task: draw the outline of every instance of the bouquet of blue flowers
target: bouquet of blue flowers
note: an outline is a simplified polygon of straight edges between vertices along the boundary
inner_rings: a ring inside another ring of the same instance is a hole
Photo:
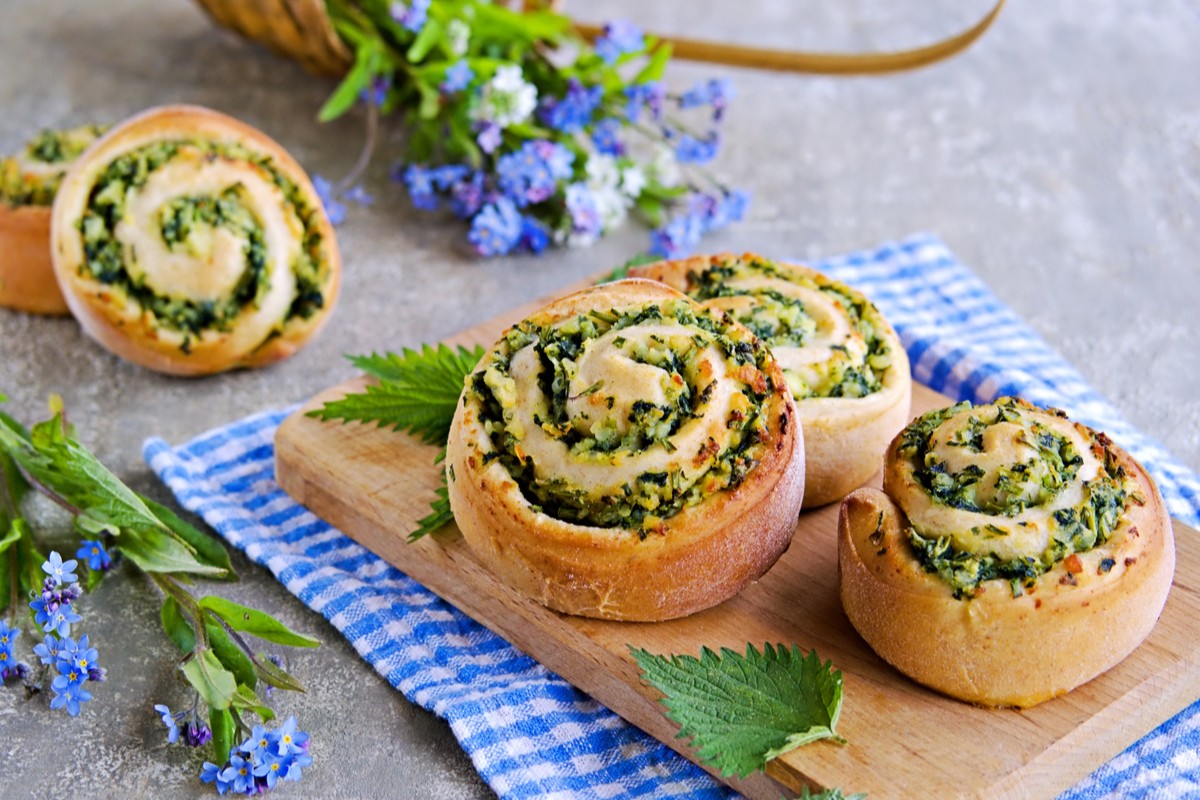
[[[593,42],[581,36],[567,17],[546,9],[519,12],[481,0],[327,0],[327,12],[335,30],[353,51],[353,64],[319,117],[333,119],[362,101],[368,105],[368,154],[380,115],[400,114],[408,124],[408,152],[393,171],[418,209],[445,209],[468,223],[468,242],[481,255],[542,251],[549,245],[586,246],[635,215],[654,228],[648,250],[660,256],[686,255],[706,232],[742,218],[749,196],[723,185],[702,168],[716,157],[721,143],[720,124],[732,93],[727,80],[708,80],[678,94],[668,91],[662,81],[672,47],[625,21],[608,24]],[[338,185],[317,181],[335,220],[344,214],[344,200],[367,199],[354,184],[369,158],[362,158],[359,169]]]

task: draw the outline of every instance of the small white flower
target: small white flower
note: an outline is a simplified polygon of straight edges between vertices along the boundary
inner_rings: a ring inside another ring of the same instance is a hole
[[[673,149],[665,145],[659,145],[649,166],[647,177],[665,187],[670,187],[678,185],[682,179],[681,171]]]
[[[596,190],[616,188],[620,180],[620,172],[615,158],[606,154],[594,153],[589,156],[585,166],[588,186]]]
[[[453,19],[447,24],[446,33],[449,49],[454,56],[460,58],[466,54],[470,35],[470,28],[468,24],[459,19]]]
[[[597,188],[593,193],[597,209],[600,215],[603,231],[608,232],[622,225],[626,219],[629,200],[614,187]]]
[[[623,194],[632,200],[636,199],[643,191],[647,183],[646,175],[640,167],[633,165],[621,171],[620,185],[620,189]]]
[[[530,117],[536,107],[537,101],[537,89],[523,79],[520,67],[513,65],[506,65],[498,68],[491,80],[482,87],[480,101],[475,113],[476,118],[492,122],[502,129],[524,121]]]

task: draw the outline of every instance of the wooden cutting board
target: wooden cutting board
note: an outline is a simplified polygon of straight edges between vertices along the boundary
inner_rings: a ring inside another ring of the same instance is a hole
[[[362,425],[318,422],[302,412],[364,385],[363,378],[324,391],[281,425],[276,437],[276,477],[283,488],[300,503],[636,725],[694,761],[696,757],[664,714],[657,691],[641,683],[629,646],[661,654],[698,654],[701,647],[744,649],[747,643],[794,643],[817,652],[844,672],[844,702],[838,731],[849,743],[817,742],[770,761],[765,774],[728,782],[750,798],[776,798],[808,788],[840,787],[847,792],[867,792],[873,800],[894,797],[1048,798],[1071,786],[1200,695],[1200,534],[1176,522],[1177,572],[1168,603],[1150,638],[1116,668],[1065,696],[1025,711],[981,709],[949,699],[915,684],[880,660],[856,634],[841,610],[837,589],[836,504],[801,515],[791,548],[765,576],[725,604],[684,619],[659,623],[606,622],[557,614],[521,596],[492,576],[453,526],[410,545],[406,536],[427,513],[441,478],[432,461],[439,450],[404,434]],[[452,337],[451,343],[491,345],[503,330],[543,304],[537,301]],[[918,385],[913,396],[913,415],[949,403],[945,397]]]

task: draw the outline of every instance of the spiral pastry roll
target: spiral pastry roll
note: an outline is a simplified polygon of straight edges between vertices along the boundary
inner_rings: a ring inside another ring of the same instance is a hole
[[[0,159],[0,305],[34,313],[67,314],[68,309],[57,284],[51,259],[50,232],[51,206],[63,176],[74,160],[104,132],[104,126],[86,125],[63,131],[45,130],[27,144],[18,155]]]
[[[177,106],[152,109],[119,125],[80,158],[64,179],[53,209],[52,229],[54,268],[68,304],[86,332],[116,354],[154,370],[181,375],[195,375],[266,364],[290,355],[321,327],[333,307],[338,288],[340,261],[333,233],[320,201],[305,173],[279,145],[257,130],[227,116],[199,107]]]
[[[887,442],[907,423],[911,397],[911,379],[906,352],[888,323],[864,295],[807,267],[771,261],[752,254],[721,254],[652,264],[633,269],[629,274],[664,282],[706,305],[726,312],[757,335],[772,349],[793,394],[804,435],[806,472],[805,509],[827,504],[866,482],[880,467]]]
[[[803,491],[803,443],[782,372],[766,347],[743,327],[655,282],[628,279],[561,298],[508,331],[470,375],[449,436],[447,470],[451,508],[465,539],[504,580],[542,604],[566,613],[608,619],[652,621],[684,616],[724,601],[766,571],[787,548],[795,528]]]
[[[886,456],[883,491],[862,488],[844,499],[839,520],[840,597],[851,623],[878,654],[913,679],[951,696],[987,706],[1030,706],[1071,690],[1120,662],[1148,635],[1163,608],[1174,572],[1174,546],[1170,523],[1159,491],[1139,464],[1102,434],[1068,421],[1060,411],[1039,409],[1019,399],[1004,398],[991,405],[960,404],[920,416],[894,439]]]

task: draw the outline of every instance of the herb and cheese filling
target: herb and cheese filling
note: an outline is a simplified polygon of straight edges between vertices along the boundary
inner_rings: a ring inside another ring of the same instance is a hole
[[[993,404],[975,407],[966,402],[923,415],[901,432],[896,449],[919,488],[916,498],[902,494],[898,499],[910,521],[908,536],[917,558],[928,572],[938,573],[960,599],[972,596],[982,582],[998,578],[1008,580],[1016,597],[1038,577],[1073,554],[1085,552],[1107,541],[1122,519],[1129,502],[1142,502],[1110,449],[1107,437],[1069,422],[1061,411],[1044,411],[1016,398],[1002,398]]]
[[[80,225],[85,257],[79,273],[120,292],[155,317],[157,326],[183,334],[181,348],[186,353],[193,338],[207,331],[237,331],[239,319],[247,309],[273,320],[275,334],[292,318],[306,319],[323,307],[321,237],[316,225],[317,211],[297,185],[266,156],[237,144],[180,139],[152,143],[121,154],[105,167],[90,190]],[[255,326],[244,335],[258,340],[243,343],[247,353],[262,342],[265,334]]]
[[[15,206],[25,205],[48,206],[52,203],[64,175],[74,160],[107,130],[107,126],[86,125],[62,131],[45,130],[32,140],[16,155],[0,159],[0,201]]]
[[[637,529],[641,536],[661,531],[665,519],[717,492],[738,486],[761,458],[768,426],[765,402],[777,390],[767,373],[770,351],[743,328],[682,299],[635,307],[597,311],[565,320],[552,321],[535,316],[513,327],[466,382],[466,400],[475,403],[494,450],[484,454],[485,462],[499,461],[537,510],[564,521],[600,527]]]
[[[873,304],[847,286],[815,274],[789,270],[765,259],[734,257],[688,276],[688,295],[707,305],[722,309],[751,330],[773,350],[796,400],[814,397],[853,398],[864,397],[882,389],[882,377],[892,361],[888,342],[881,332],[886,326]]]

